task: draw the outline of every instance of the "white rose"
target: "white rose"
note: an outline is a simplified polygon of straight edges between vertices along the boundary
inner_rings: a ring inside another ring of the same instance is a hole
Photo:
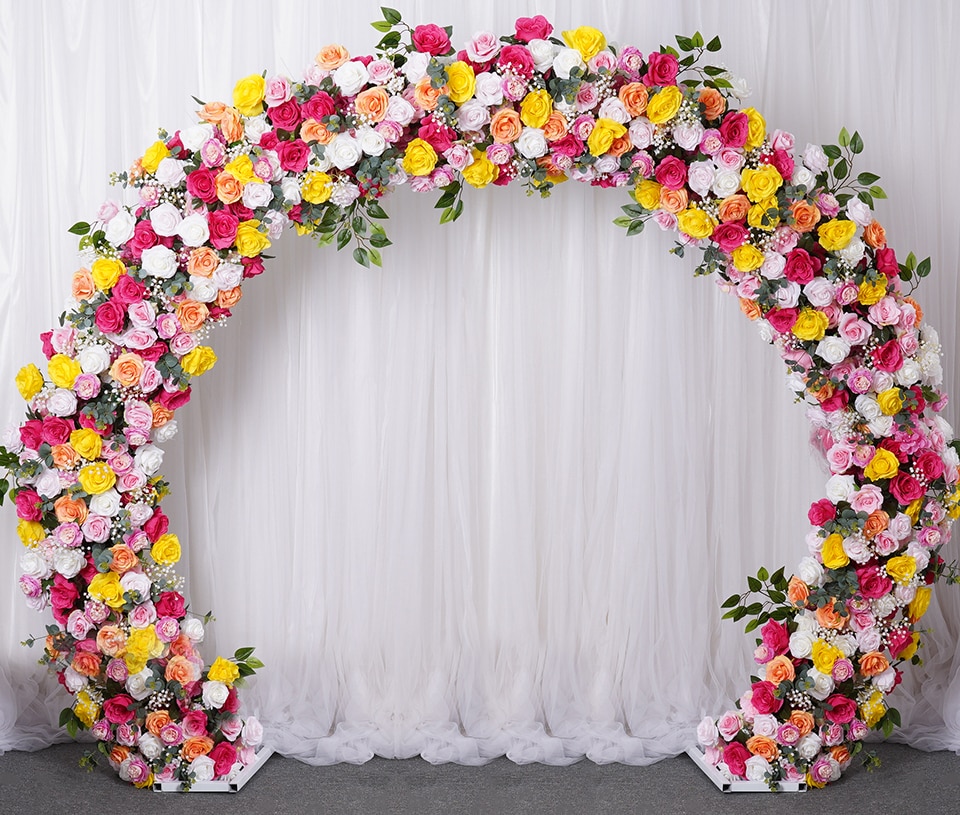
[[[141,258],[142,271],[146,274],[165,279],[172,277],[178,271],[178,262],[176,253],[163,245],[156,245],[143,251]]]
[[[226,702],[229,692],[227,685],[222,682],[212,680],[208,680],[202,684],[202,702],[205,707],[219,709]]]
[[[883,619],[891,615],[898,607],[898,603],[895,597],[889,594],[872,601],[871,606],[877,619]]]
[[[579,51],[571,48],[560,48],[555,56],[552,64],[555,74],[562,79],[569,79],[571,70],[579,68],[582,72],[586,67]]]
[[[593,167],[597,174],[600,175],[616,172],[620,167],[620,163],[618,158],[611,155],[605,155],[600,158],[594,163]]]
[[[169,202],[164,202],[155,207],[150,213],[150,223],[155,233],[160,236],[170,237],[177,234],[177,228],[181,220],[181,214],[178,208]]]
[[[343,181],[338,181],[334,186],[331,194],[330,201],[337,206],[342,207],[348,206],[360,196],[359,187],[355,184]]]
[[[737,780],[733,775],[728,766],[725,762],[721,762],[715,766],[717,771],[726,781],[732,782]]]
[[[817,344],[815,353],[824,360],[831,365],[839,363],[846,359],[850,352],[850,344],[845,340],[838,336],[827,336]]]
[[[204,635],[204,627],[202,621],[198,618],[194,617],[190,617],[181,622],[180,630],[193,642],[198,643],[203,641]]]
[[[177,421],[174,419],[167,422],[153,431],[154,440],[159,443],[165,443],[171,440],[176,434],[178,430]]]
[[[7,425],[0,437],[0,445],[4,446],[10,453],[19,453],[23,448],[23,444],[19,436],[19,428],[17,424],[12,423]]]
[[[852,560],[861,565],[865,563],[871,559],[872,555],[869,545],[865,539],[859,535],[844,537],[842,548],[846,555]]]
[[[397,123],[402,126],[405,126],[411,122],[415,114],[415,109],[407,100],[400,96],[391,96],[388,102],[385,115],[385,120]],[[411,56],[407,59],[413,59],[416,54]]]
[[[930,554],[928,550],[917,542],[913,541],[907,548],[906,553],[915,558],[917,571],[922,572],[928,567]],[[917,588],[914,585],[904,586],[896,586],[894,595],[901,605],[907,605],[914,597]]]
[[[116,515],[120,507],[120,496],[114,489],[110,489],[102,493],[92,497],[89,502],[89,510],[95,514],[107,517],[112,517]]]
[[[848,500],[856,488],[853,475],[839,475],[834,475],[827,481],[826,488],[827,497],[835,504],[841,501]]]
[[[806,389],[806,385],[805,376],[796,371],[791,371],[786,374],[786,384],[789,390],[795,393],[803,393]]]
[[[490,122],[490,118],[489,109],[486,104],[481,102],[477,99],[470,99],[463,104],[458,110],[456,114],[459,127],[462,131],[479,131]]]
[[[138,746],[141,753],[148,761],[152,761],[159,757],[164,748],[163,743],[153,733],[146,732],[141,735],[138,740]]]
[[[799,284],[794,281],[787,281],[786,285],[781,285],[777,290],[775,294],[775,299],[779,307],[784,308],[793,308],[798,304],[801,292],[801,288]]]
[[[291,177],[287,177],[281,180],[281,187],[284,203],[294,205],[301,203],[301,189],[297,180]]]
[[[261,139],[264,134],[271,130],[271,125],[267,120],[265,115],[263,114],[257,116],[246,118],[244,122],[244,137],[249,143],[259,145]]]
[[[362,158],[362,151],[358,142],[354,137],[344,133],[340,133],[326,146],[325,154],[338,169],[345,170],[355,165]]]
[[[650,146],[654,133],[654,126],[649,120],[644,117],[637,117],[631,124],[628,130],[628,135],[633,146],[642,150]]]
[[[745,776],[748,781],[763,781],[770,773],[770,764],[762,756],[754,755],[745,761]]]
[[[105,230],[105,236],[108,242],[114,246],[118,247],[130,240],[133,235],[136,221],[134,217],[125,209],[120,209],[108,223]]]
[[[148,520],[152,517],[154,511],[152,507],[145,503],[139,502],[133,502],[126,505],[125,509],[132,525],[140,527]]]
[[[226,290],[234,288],[238,286],[242,283],[243,275],[243,268],[241,264],[224,262],[219,265],[210,278],[218,290]]]
[[[741,182],[741,177],[739,171],[725,168],[718,168],[712,187],[713,193],[720,198],[725,198],[734,194],[739,190]]]
[[[193,213],[182,220],[177,229],[177,233],[185,245],[191,247],[199,247],[206,243],[209,237],[209,229],[206,217],[200,213]]]
[[[120,583],[125,592],[138,593],[142,599],[149,599],[152,584],[150,579],[146,574],[138,572],[126,572],[121,579]]]
[[[56,388],[47,398],[47,409],[53,415],[59,417],[71,416],[76,413],[77,405],[77,399],[76,395],[73,391],[61,388]]]
[[[753,730],[754,734],[764,736],[773,737],[778,729],[780,723],[774,715],[768,714],[759,714],[754,717],[753,726]]]
[[[814,686],[809,692],[812,697],[821,701],[825,700],[834,690],[835,683],[831,675],[820,672],[814,668],[810,668],[808,672],[808,679],[812,681]]]
[[[847,246],[837,252],[841,259],[851,267],[856,266],[864,256],[866,246],[860,238],[854,238],[849,242]]]
[[[873,677],[872,682],[878,689],[885,693],[890,693],[895,686],[896,678],[895,668],[889,667],[883,672]]]
[[[921,376],[921,370],[919,364],[911,358],[908,358],[903,360],[902,367],[895,374],[895,381],[902,387],[909,387],[918,382]]]
[[[811,172],[818,175],[829,167],[829,160],[822,148],[818,145],[808,143],[802,155],[803,163]]]
[[[882,642],[880,633],[875,629],[866,629],[858,633],[856,638],[859,649],[864,652],[868,652],[878,650],[881,646]]]
[[[776,251],[768,251],[764,253],[764,261],[761,267],[760,272],[761,276],[770,279],[779,279],[783,277],[786,261],[786,257]]]
[[[97,345],[88,345],[79,352],[77,359],[84,373],[95,374],[99,374],[107,370],[110,366],[111,361],[109,352],[103,346]]]
[[[273,193],[270,185],[260,182],[248,182],[243,189],[242,200],[244,205],[251,209],[267,207],[270,203],[273,197]]]
[[[128,675],[125,684],[125,689],[135,700],[140,701],[151,695],[154,691],[147,685],[154,680],[152,671],[148,668],[144,668],[140,672]]]
[[[416,52],[408,55],[407,60],[401,69],[409,82],[414,85],[427,75],[427,67],[430,61],[431,55],[427,53]]]
[[[54,567],[57,572],[67,579],[73,579],[86,565],[86,560],[82,551],[78,549],[59,549],[54,558]]]
[[[534,159],[543,156],[547,151],[547,144],[543,130],[537,128],[525,127],[521,133],[515,144],[517,149],[520,154],[527,158]]]
[[[875,418],[867,422],[867,426],[870,433],[875,436],[881,438],[889,437],[893,433],[894,425],[894,420],[892,416],[883,415]]]
[[[536,70],[541,73],[545,73],[552,66],[559,47],[555,44],[543,39],[533,39],[528,43],[528,47],[533,59]]]
[[[147,476],[152,476],[159,470],[162,464],[164,453],[162,449],[154,445],[146,444],[137,449],[134,458],[135,465]]]
[[[812,556],[808,556],[801,559],[798,565],[797,576],[805,583],[810,586],[819,586],[823,579],[824,573],[822,565]]]
[[[88,684],[88,679],[72,668],[68,666],[64,672],[64,681],[66,689],[70,692],[75,694],[82,689]]]
[[[822,277],[816,277],[803,287],[803,292],[811,304],[816,307],[824,307],[833,302],[835,291],[834,285],[828,280]]]
[[[597,113],[598,118],[610,119],[621,124],[625,124],[630,121],[630,115],[619,98],[612,96],[603,101]],[[699,144],[699,138],[696,143]]]
[[[812,633],[797,631],[790,635],[789,642],[789,649],[795,658],[802,659],[809,657],[812,652],[812,644],[816,638]]]
[[[215,300],[219,291],[212,279],[196,275],[191,275],[189,279],[191,298],[199,302],[208,303]]]
[[[891,373],[884,371],[875,371],[873,378],[873,391],[879,393],[889,389],[893,386],[894,380],[893,376]]]
[[[854,403],[857,411],[862,417],[868,421],[876,418],[882,414],[878,403],[875,397],[870,394],[863,394],[858,395]]]
[[[702,197],[707,195],[713,183],[715,175],[715,168],[713,162],[708,160],[703,160],[690,163],[688,171],[688,184],[693,191]]]
[[[47,579],[52,576],[52,571],[50,565],[44,557],[35,549],[30,549],[20,553],[19,564],[23,573],[38,580],[42,580]]]
[[[674,126],[672,133],[674,141],[684,150],[693,151],[697,149],[703,137],[704,129],[700,123],[695,122],[693,123],[681,123]]]
[[[194,776],[196,782],[208,782],[213,780],[215,775],[215,762],[207,755],[201,755],[191,761],[189,767],[191,772]]]
[[[857,198],[853,198],[846,204],[846,213],[849,219],[853,221],[858,225],[862,227],[866,227],[874,220],[871,208],[865,203]]]
[[[186,149],[192,152],[198,151],[206,141],[213,137],[213,126],[209,123],[204,122],[190,127],[180,131],[180,139]]]
[[[796,165],[791,181],[793,186],[802,186],[808,191],[812,190],[816,184],[816,176],[808,169],[801,165]]]
[[[185,162],[169,157],[160,160],[155,176],[162,185],[169,188],[174,188],[180,186],[184,181],[186,177],[183,167]]]
[[[739,100],[741,101],[749,97],[752,92],[744,77],[737,76],[728,71],[721,75],[725,79],[731,84],[730,92]]]
[[[47,499],[51,499],[55,498],[60,494],[62,489],[60,480],[59,471],[54,469],[44,469],[42,473],[37,477],[34,483],[34,487],[40,496]]]
[[[360,61],[353,60],[345,63],[335,70],[333,74],[334,81],[340,88],[344,96],[354,96],[368,83],[369,75],[366,66]]]
[[[357,135],[360,147],[363,153],[370,156],[380,156],[385,150],[387,145],[383,136],[372,127],[362,127],[357,131]]]
[[[756,329],[760,337],[761,341],[768,344],[772,343],[778,335],[770,323],[764,319],[760,319],[756,321]]]
[[[264,216],[264,222],[267,226],[267,235],[273,241],[281,239],[284,228],[289,224],[289,219],[283,212],[271,211]]]
[[[257,747],[262,743],[263,737],[263,728],[257,717],[249,716],[245,722],[241,734],[241,738],[244,744],[251,747]]]
[[[855,636],[849,633],[835,637],[833,644],[840,650],[844,657],[850,658],[857,651],[857,645]]]

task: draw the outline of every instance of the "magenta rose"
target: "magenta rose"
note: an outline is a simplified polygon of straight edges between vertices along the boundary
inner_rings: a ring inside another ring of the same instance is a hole
[[[192,710],[188,713],[185,713],[181,722],[185,734],[191,738],[207,735],[207,714],[200,710]]]
[[[208,214],[208,224],[210,235],[210,244],[217,249],[225,249],[233,245],[239,224],[239,219],[227,210],[218,210]]]
[[[537,15],[531,18],[522,17],[517,19],[515,25],[515,39],[528,44],[531,40],[538,39],[547,40],[553,30],[553,25],[542,15]]]
[[[292,132],[298,126],[302,119],[301,109],[296,99],[292,98],[274,107],[268,108],[267,114],[272,124],[279,129]]]
[[[227,740],[216,745],[208,756],[214,761],[215,777],[220,777],[228,774],[236,761],[236,747]]]
[[[896,659],[901,652],[913,642],[912,634],[908,628],[902,627],[890,632],[888,636],[888,645],[891,655]]]
[[[828,499],[825,498],[813,503],[808,511],[808,519],[812,525],[820,527],[836,518],[836,506]]]
[[[770,163],[776,168],[778,172],[785,181],[789,181],[793,175],[795,167],[795,162],[791,155],[785,150],[779,149],[774,151],[774,154]]]
[[[442,153],[449,149],[453,144],[457,136],[456,132],[452,129],[430,117],[424,121],[421,125],[417,134],[419,138],[427,142],[434,148],[437,153]]]
[[[526,47],[514,45],[507,45],[501,51],[498,57],[498,64],[500,67],[509,66],[512,70],[514,74],[528,80],[532,77],[535,70],[535,64],[532,56],[530,52]]]
[[[749,121],[747,116],[741,112],[731,111],[724,118],[719,129],[721,138],[727,147],[739,148],[743,147],[749,134]]]
[[[745,763],[752,755],[745,746],[739,742],[731,742],[724,747],[723,752],[723,759],[732,774],[737,777],[743,778],[745,774]]]
[[[329,94],[323,91],[320,91],[315,94],[301,106],[301,113],[304,118],[310,118],[320,121],[323,117],[333,115],[336,109],[333,99]]]
[[[584,150],[584,144],[582,140],[572,133],[568,132],[564,137],[552,143],[551,150],[553,154],[573,158],[582,154]]]
[[[441,56],[447,54],[451,49],[450,39],[446,31],[438,25],[431,23],[415,27],[412,36],[414,48],[421,53],[428,53],[434,56]]]
[[[18,517],[26,521],[39,521],[43,518],[42,505],[42,501],[37,493],[31,489],[24,489],[17,493],[15,501]]]
[[[825,717],[828,721],[840,724],[845,724],[850,722],[856,714],[857,706],[855,701],[841,694],[833,694],[826,699],[826,704],[830,709],[825,712]]]
[[[301,172],[306,169],[310,154],[310,149],[308,145],[300,139],[283,142],[278,148],[278,152],[281,168],[289,172]]]
[[[645,85],[649,86],[653,85],[662,86],[675,85],[679,66],[677,58],[670,54],[656,52],[649,55],[648,60],[648,69],[643,81]]]
[[[135,226],[133,235],[126,245],[135,258],[140,258],[143,251],[154,246],[158,243],[158,237],[153,229],[151,222],[145,219],[137,222]]]
[[[239,709],[239,696],[236,687],[230,687],[227,698],[221,708],[221,712],[232,713],[236,713]]]
[[[122,330],[126,317],[126,310],[123,305],[113,300],[108,300],[97,308],[94,318],[95,323],[97,327],[102,333],[109,334],[114,334],[118,333]]]
[[[63,418],[50,416],[43,419],[43,441],[51,445],[65,444],[69,439],[71,433],[75,428],[73,422]]]
[[[40,337],[42,345],[42,351],[45,357],[49,360],[56,352],[52,343],[52,339],[53,331],[48,331],[40,334]]]
[[[181,390],[169,391],[165,389],[157,396],[157,400],[165,407],[170,410],[176,410],[189,402],[192,393],[191,386]]]
[[[244,270],[243,273],[244,278],[248,278],[257,276],[263,273],[264,269],[262,258],[259,256],[253,258],[247,257],[241,258],[241,264]]]
[[[779,309],[775,308],[766,313],[766,318],[777,332],[783,334],[789,332],[796,322],[798,315],[798,310],[794,308]]]
[[[875,263],[877,270],[889,278],[897,277],[899,274],[899,266],[893,249],[887,248],[877,249],[875,255]]]
[[[772,650],[775,657],[786,653],[789,647],[789,634],[785,626],[778,622],[771,619],[761,627],[762,642]]]
[[[878,599],[890,593],[893,584],[889,577],[875,565],[855,569],[860,587],[860,594],[866,599]]]
[[[729,253],[745,243],[749,237],[749,232],[742,224],[733,222],[726,222],[718,225],[710,237],[718,246],[723,251]]]
[[[20,428],[19,432],[21,443],[27,448],[31,450],[37,450],[43,442],[43,424],[41,420],[27,420]]]
[[[151,541],[151,543],[155,543],[162,535],[166,534],[169,528],[169,519],[159,507],[154,510],[154,515],[143,524],[143,530]],[[178,616],[170,614],[165,610],[160,612],[158,607],[158,612],[169,616]]]
[[[783,700],[778,698],[774,695],[775,687],[771,682],[765,681],[761,681],[752,684],[751,688],[752,692],[752,702],[759,714],[772,714],[777,712],[783,705]]]
[[[812,280],[821,267],[821,261],[803,249],[794,249],[787,256],[786,263],[784,269],[784,275],[787,279],[800,285],[804,285]]]
[[[849,392],[844,389],[838,389],[834,394],[827,398],[820,403],[821,408],[826,412],[834,412],[846,409],[849,404]]]
[[[139,354],[144,361],[156,362],[168,352],[169,348],[165,342],[159,340],[147,348],[140,350]]]
[[[875,367],[882,371],[892,373],[897,371],[902,367],[903,361],[902,351],[899,344],[896,340],[890,340],[877,348],[872,352],[872,356]]]
[[[166,617],[183,618],[185,611],[185,603],[184,598],[179,592],[162,592],[155,605],[157,614],[162,617]],[[156,515],[147,522],[153,521]]]
[[[685,186],[687,178],[687,164],[676,156],[666,156],[657,167],[655,173],[656,180],[663,186],[671,190],[678,190]]]
[[[940,456],[935,453],[928,451],[917,457],[914,462],[916,468],[928,482],[938,479],[943,475],[944,469],[944,463]]]
[[[135,280],[129,274],[123,274],[118,279],[111,292],[111,298],[117,301],[125,307],[142,300],[146,292],[146,287],[141,283]]]
[[[201,167],[186,176],[186,189],[190,195],[203,201],[209,205],[217,201],[216,176],[209,168]]]
[[[900,471],[891,479],[889,487],[890,491],[901,505],[907,505],[925,494],[925,487],[913,476],[908,473]]]
[[[134,701],[129,695],[123,694],[118,695],[107,699],[103,702],[103,713],[106,719],[113,724],[123,724],[131,722],[135,719],[135,714],[132,709]]]
[[[55,612],[56,617],[58,612],[63,618],[57,620],[61,622],[66,622],[67,615],[62,613],[66,610],[72,609],[79,596],[79,593],[74,583],[68,580],[58,573],[54,578],[54,584],[50,590],[50,596],[51,604]]]

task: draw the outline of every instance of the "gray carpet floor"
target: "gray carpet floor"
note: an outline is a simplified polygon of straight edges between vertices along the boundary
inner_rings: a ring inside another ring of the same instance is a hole
[[[375,759],[363,765],[310,766],[274,755],[238,794],[193,793],[189,794],[143,792],[120,782],[106,765],[88,773],[77,765],[84,747],[65,743],[34,753],[12,752],[0,756],[0,815],[122,813],[248,813],[360,815],[386,813],[417,815],[469,813],[565,813],[596,815],[604,813],[654,813],[658,815],[788,813],[896,815],[910,813],[933,815],[960,813],[960,757],[952,753],[923,753],[898,744],[874,745],[884,765],[871,774],[856,764],[839,782],[827,788],[800,793],[755,793],[723,794],[716,789],[686,755],[647,767],[599,766],[587,760],[564,768],[539,765],[518,766],[503,758],[482,767],[466,767],[450,764],[435,766],[420,759],[402,760]]]

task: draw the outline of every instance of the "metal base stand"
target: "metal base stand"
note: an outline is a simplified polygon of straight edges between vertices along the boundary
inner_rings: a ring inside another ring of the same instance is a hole
[[[687,748],[686,752],[721,792],[726,793],[755,792],[806,792],[808,787],[805,781],[794,782],[788,781],[781,781],[776,784],[778,789],[774,790],[763,781],[729,780],[714,766],[707,762],[698,744]]]
[[[239,771],[233,779],[229,781],[220,780],[194,783],[190,788],[189,792],[213,792],[236,793],[241,790],[274,752],[272,747],[262,747],[256,754],[254,761]],[[152,788],[155,792],[181,792],[183,785],[178,781],[169,781],[163,782],[155,781]]]

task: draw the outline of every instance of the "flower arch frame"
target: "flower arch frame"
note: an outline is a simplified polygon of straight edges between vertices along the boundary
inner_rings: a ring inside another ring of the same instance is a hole
[[[192,383],[217,361],[204,336],[239,302],[243,280],[263,272],[262,256],[286,225],[352,252],[357,263],[379,265],[388,242],[380,196],[403,183],[419,192],[440,191],[441,223],[461,217],[463,187],[519,182],[544,195],[566,178],[628,190],[633,197],[616,223],[634,236],[651,220],[680,234],[676,252],[703,250],[698,272],[717,275],[782,356],[798,398],[804,399],[832,473],[825,498],[810,507],[811,551],[792,576],[760,569],[746,592],[727,599],[727,615],[758,631],[756,676],[735,709],[700,725],[705,758],[732,778],[825,784],[841,775],[871,727],[891,730],[899,719],[885,699],[896,685],[900,664],[913,657],[931,585],[945,570],[939,552],[958,513],[958,448],[944,419],[937,337],[903,286],[929,273],[930,261],[899,263],[872,211],[878,177],[851,171],[863,141],[843,131],[837,145],[809,146],[799,158],[790,133],[770,131],[758,110],[735,108],[731,77],[700,60],[721,46],[696,34],[645,56],[631,46],[614,51],[599,30],[583,27],[556,35],[544,17],[520,18],[511,36],[477,35],[457,53],[448,30],[435,25],[410,26],[386,7],[376,56],[353,57],[341,46],[324,47],[302,81],[253,75],[237,83],[231,104],[201,104],[200,124],[156,141],[119,181],[138,190],[136,207],[105,206],[94,221],[73,226],[91,267],[73,276],[75,306],[61,327],[43,335],[46,372],[28,364],[16,378],[29,415],[3,454],[24,547],[20,584],[30,606],[54,609],[43,660],[54,667],[75,699],[60,721],[72,732],[88,727],[123,779],[138,785],[227,779],[252,762],[262,734],[256,719],[240,717],[236,685],[261,666],[248,648],[206,666],[197,648],[204,622],[188,611],[181,580],[173,570],[181,548],[162,511],[161,444],[175,432],[175,412],[190,400]]]

